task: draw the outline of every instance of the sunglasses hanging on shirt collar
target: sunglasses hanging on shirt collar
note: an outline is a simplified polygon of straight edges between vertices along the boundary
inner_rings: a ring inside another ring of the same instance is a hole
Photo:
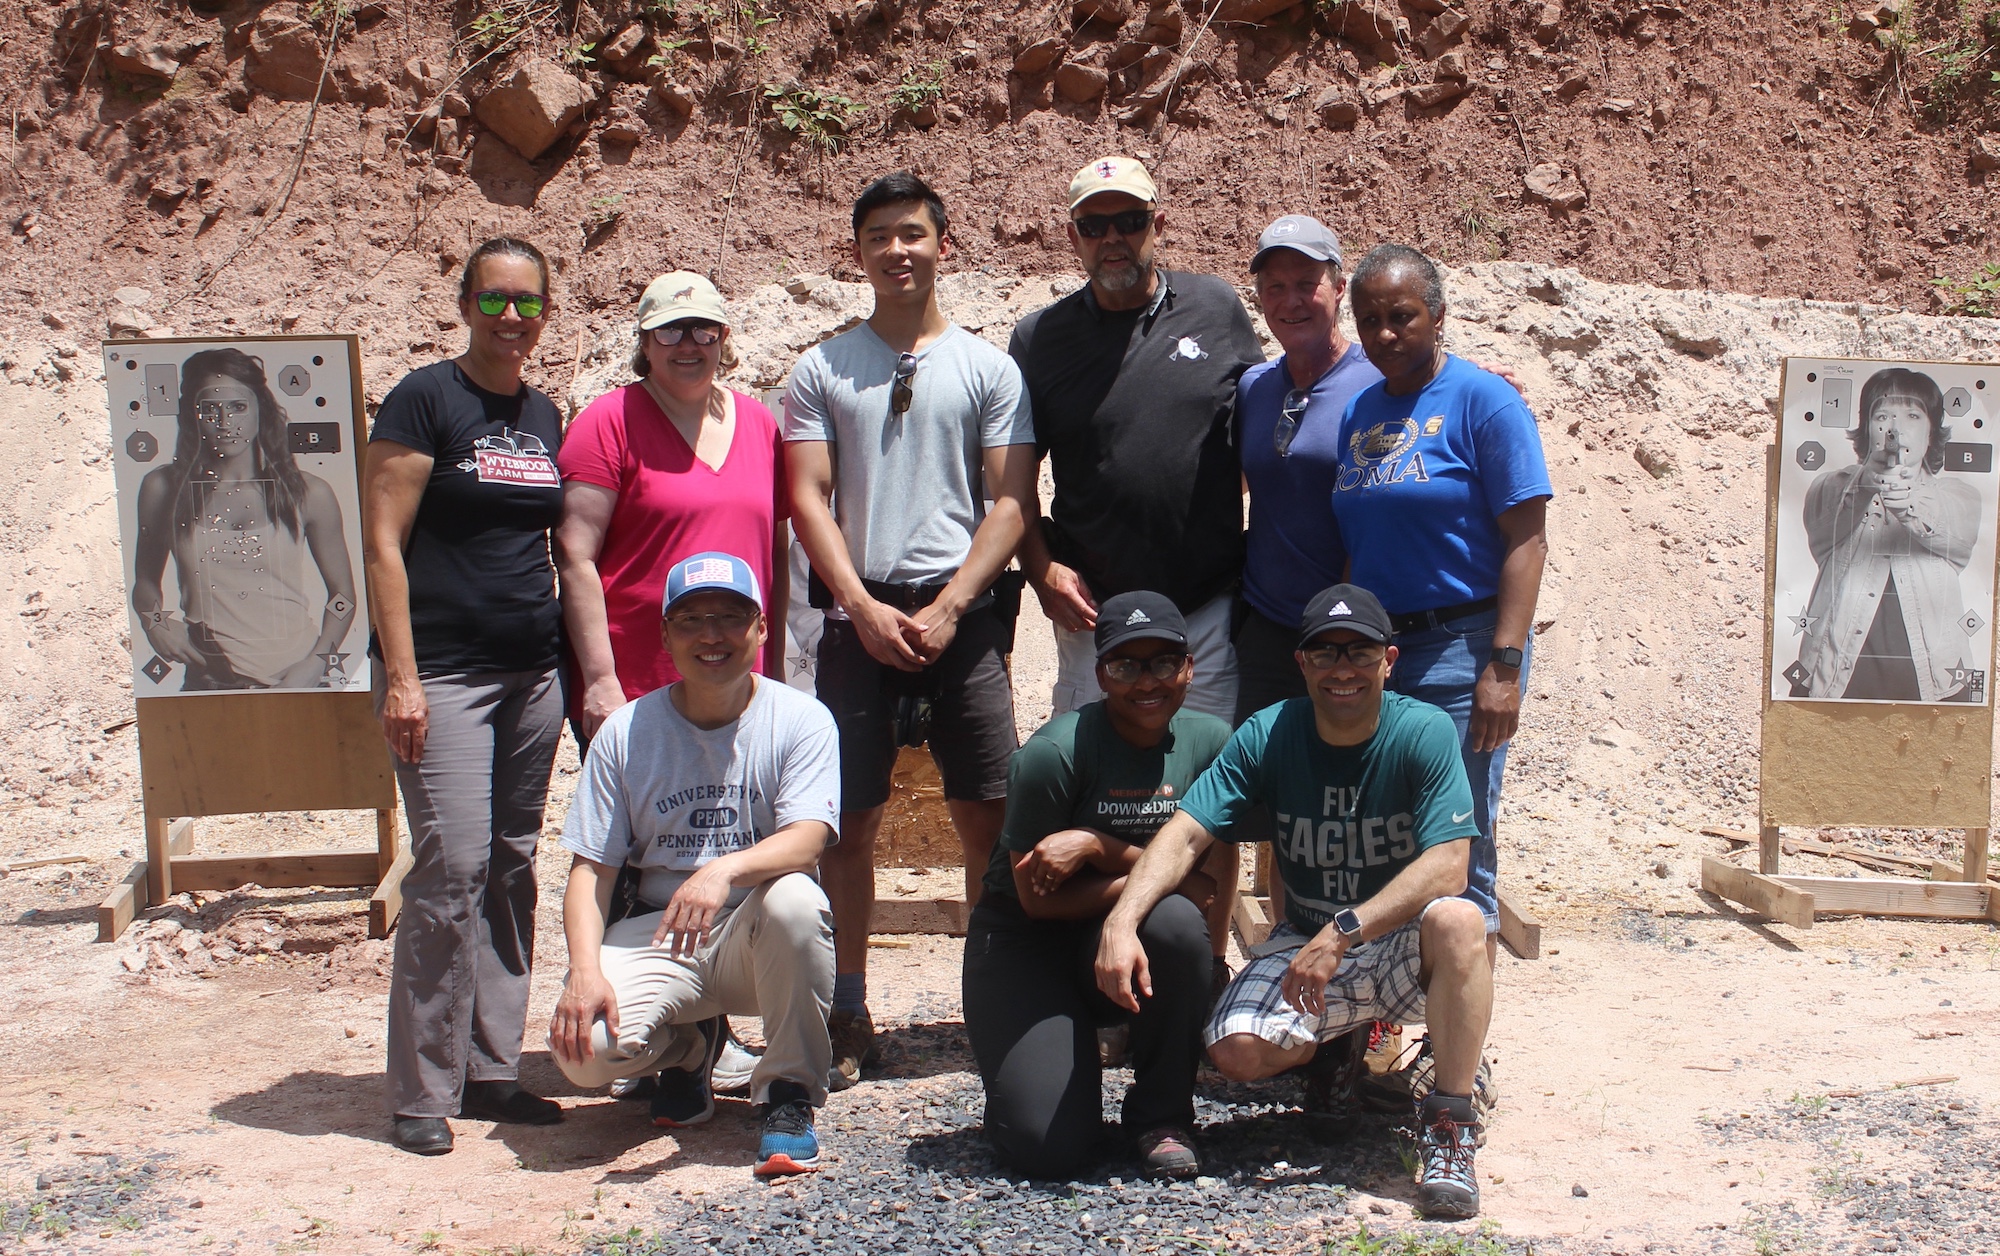
[[[1287,457],[1310,400],[1310,389],[1293,389],[1285,397],[1282,405],[1280,418],[1274,429],[1273,438],[1275,451],[1281,458]]]
[[[920,362],[913,353],[901,353],[896,366],[890,404],[891,413],[899,416],[908,413],[913,401],[913,389],[912,380]]]

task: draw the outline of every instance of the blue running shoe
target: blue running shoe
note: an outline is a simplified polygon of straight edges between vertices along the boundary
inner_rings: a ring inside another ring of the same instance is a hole
[[[806,1087],[794,1081],[778,1080],[771,1084],[764,1119],[764,1129],[759,1148],[755,1176],[766,1177],[813,1172],[818,1166],[819,1146],[814,1127],[813,1110]]]

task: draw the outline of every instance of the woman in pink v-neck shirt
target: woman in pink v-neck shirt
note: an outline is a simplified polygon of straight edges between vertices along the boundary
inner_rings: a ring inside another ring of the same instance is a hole
[[[654,279],[640,300],[633,368],[642,378],[603,395],[584,409],[565,434],[558,461],[564,484],[563,510],[554,538],[571,663],[570,714],[585,742],[618,706],[680,678],[659,636],[666,570],[681,557],[712,550],[735,554],[750,564],[766,594],[766,621],[774,626],[762,671],[782,679],[783,633],[788,600],[788,510],[778,425],[769,410],[753,399],[715,384],[731,328],[721,295],[704,277],[680,270]]]

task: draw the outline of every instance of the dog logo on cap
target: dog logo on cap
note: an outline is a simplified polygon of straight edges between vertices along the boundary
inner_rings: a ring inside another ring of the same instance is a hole
[[[1128,626],[1136,624],[1147,623],[1152,622],[1142,609],[1135,608],[1125,622]]]
[[[1352,615],[1351,607],[1342,599],[1336,602],[1330,609],[1328,613],[1329,618]]]
[[[688,299],[694,294],[694,288],[690,285],[673,294],[671,300],[675,302],[680,302]]]

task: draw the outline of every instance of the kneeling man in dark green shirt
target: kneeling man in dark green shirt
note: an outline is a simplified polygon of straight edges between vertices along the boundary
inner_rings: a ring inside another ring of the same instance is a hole
[[[1264,709],[1241,727],[1138,861],[1103,928],[1096,966],[1102,992],[1130,1010],[1153,997],[1157,986],[1136,928],[1216,839],[1269,840],[1285,886],[1285,918],[1217,1003],[1204,1034],[1213,1064],[1233,1080],[1255,1080],[1309,1063],[1325,1045],[1374,1020],[1426,1023],[1436,1057],[1437,1089],[1423,1101],[1419,1210],[1432,1217],[1471,1217],[1479,1210],[1473,1161],[1478,1131],[1471,1096],[1493,1000],[1482,912],[1465,898],[1474,809],[1453,724],[1443,710],[1383,689],[1396,659],[1390,619],[1374,595],[1355,585],[1336,585],[1318,594],[1303,612],[1297,656],[1310,696]],[[1269,833],[1245,833],[1233,826],[1256,803],[1269,808],[1275,824]]]

